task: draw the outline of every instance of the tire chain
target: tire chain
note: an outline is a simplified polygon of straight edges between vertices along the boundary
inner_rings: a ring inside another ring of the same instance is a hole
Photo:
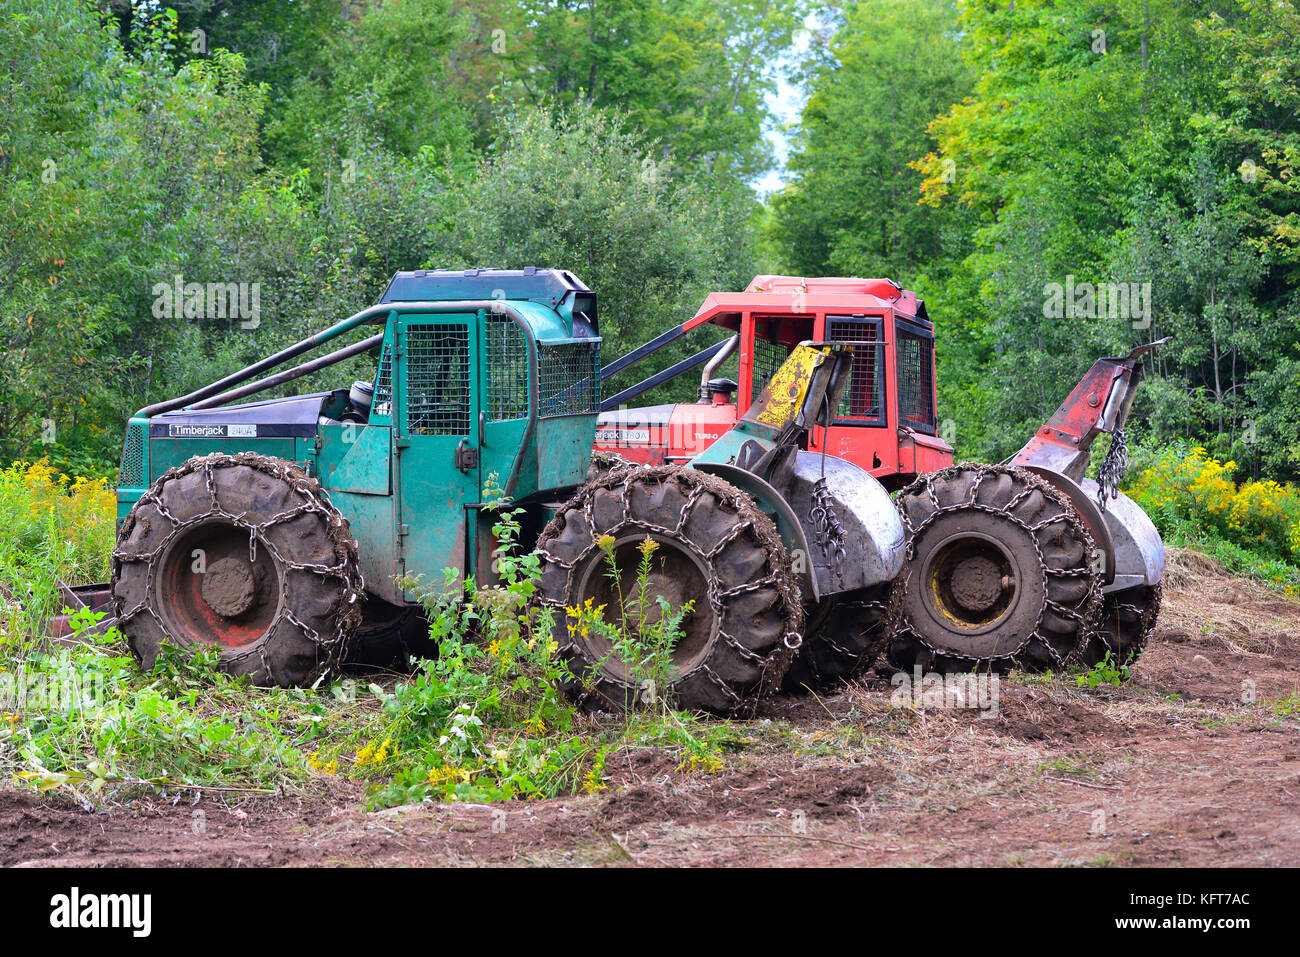
[[[321,650],[319,665],[307,678],[310,685],[337,668],[349,637],[360,619],[365,583],[357,564],[357,548],[346,520],[330,501],[327,492],[303,470],[286,461],[248,452],[235,454],[211,453],[188,461],[163,473],[137,502],[123,524],[112,557],[113,580],[118,580],[123,563],[143,561],[147,567],[195,523],[215,516],[249,531],[250,563],[254,560],[259,539],[284,570],[305,570],[326,577],[336,577],[344,581],[345,612],[337,616],[335,632],[327,637],[304,623],[287,607],[287,575],[279,575],[278,611],[265,630],[269,633],[284,617]],[[258,525],[246,521],[244,514],[232,514],[220,506],[216,491],[213,467],[243,465],[279,479],[307,498],[305,502]],[[341,550],[344,556],[335,566],[289,561],[264,535],[266,529],[306,513],[322,514],[337,552]],[[161,492],[166,482],[201,469],[205,472],[205,486],[213,503],[209,511],[182,521],[171,514],[162,501]],[[150,552],[125,555],[120,546],[134,527],[136,512],[142,505],[151,505],[174,526],[161,543]],[[153,607],[153,574],[145,573],[145,595],[133,609],[116,608],[118,623],[125,623],[143,611],[148,613],[166,636],[166,626]],[[263,671],[271,681],[275,675],[259,641],[248,651],[229,656],[226,661],[241,661],[256,652]]]
[[[1147,600],[1142,606],[1126,602],[1115,602],[1116,613],[1127,612],[1135,616],[1139,621],[1138,637],[1132,642],[1126,662],[1115,661],[1119,649],[1111,647],[1111,642],[1101,636],[1105,634],[1104,629],[1100,627],[1105,622],[1098,620],[1098,626],[1094,632],[1103,646],[1112,653],[1112,661],[1116,664],[1132,664],[1141,655],[1154,631],[1162,601],[1163,583],[1158,582],[1150,587],[1151,591]]]
[[[846,554],[843,542],[845,531],[838,519],[833,498],[823,475],[812,486],[810,515],[815,528],[818,545],[830,554],[833,568],[838,569]]]
[[[544,559],[570,572],[600,549],[595,540],[604,535],[614,535],[630,525],[656,532],[708,562],[752,525],[739,522],[706,553],[682,534],[694,506],[706,492],[716,495],[741,514],[754,509],[751,499],[725,481],[683,466],[647,467],[668,482],[680,476],[692,484],[678,515],[675,527],[669,527],[630,518],[630,498],[634,480],[640,477],[641,468],[620,468],[605,474],[588,483],[578,492],[583,516],[592,535],[592,542],[573,560],[567,562],[553,555],[541,544],[552,530],[555,519],[542,531],[536,553]],[[798,588],[787,575],[770,575],[720,592],[714,579],[708,581],[708,599],[718,623],[718,636],[732,649],[759,668],[761,676],[751,701],[742,700],[705,662],[700,668],[710,682],[724,693],[736,712],[751,704],[777,685],[802,642],[802,636],[788,631],[773,651],[765,657],[754,652],[722,629],[724,601],[772,585],[789,608],[800,609]],[[621,499],[623,518],[597,536],[592,507],[596,491],[622,485]],[[563,612],[564,603],[543,598],[540,603]],[[566,650],[577,646],[571,638],[561,646]],[[592,693],[584,680],[584,702]],[[755,527],[761,545],[771,545],[772,541],[765,541]],[[774,543],[784,546],[777,537]]]
[[[883,594],[882,598],[860,598],[839,602],[832,613],[841,609],[860,610],[859,630],[878,629],[880,634],[868,661],[860,661],[863,655],[831,639],[824,630],[825,618],[821,621],[820,628],[809,628],[814,640],[822,642],[842,657],[848,659],[859,658],[852,675],[838,677],[832,680],[838,681],[862,673],[876,661],[882,648],[887,645],[897,627],[902,608],[903,592],[900,578],[872,588],[878,594]],[[817,686],[829,686],[833,682],[819,673],[814,658],[809,657],[807,667],[811,677]]]
[[[1015,523],[1028,532],[1042,576],[1044,595],[1048,595],[1047,584],[1048,570],[1035,533],[1048,525],[1065,521],[1084,543],[1086,555],[1090,558],[1095,554],[1095,542],[1066,495],[1044,480],[1024,469],[980,463],[962,463],[920,477],[900,492],[897,501],[898,509],[907,533],[906,559],[910,562],[914,557],[915,540],[940,514],[969,508],[1000,516]],[[1010,655],[999,656],[999,660],[1014,660],[1034,638],[1046,647],[1055,664],[1062,669],[1086,647],[1092,627],[1101,614],[1102,598],[1099,582],[1090,566],[1062,571],[1053,569],[1050,574],[1063,578],[1090,576],[1089,591],[1083,602],[1075,608],[1066,608],[1046,597],[1036,619],[1040,627],[1048,610],[1078,622],[1076,646],[1064,658],[1035,628]],[[1001,509],[974,501],[983,482],[989,475],[1010,474],[1025,481],[1026,487]],[[972,470],[978,475],[966,500],[949,506],[941,506],[934,491],[933,479]],[[1032,525],[1020,520],[1013,510],[1036,490],[1062,508],[1061,513]],[[924,487],[933,507],[932,513],[914,528],[903,504],[905,497]],[[978,664],[984,661],[941,650],[928,641],[920,630],[912,627],[905,615],[900,614],[894,634],[906,631],[933,655],[968,660]]]

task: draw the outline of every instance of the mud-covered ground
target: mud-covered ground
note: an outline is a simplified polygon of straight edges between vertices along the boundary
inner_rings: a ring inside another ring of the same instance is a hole
[[[1153,642],[1126,687],[1080,690],[1075,679],[1010,678],[999,683],[997,717],[981,717],[979,710],[891,708],[889,679],[877,678],[827,697],[773,698],[754,721],[737,723],[737,749],[719,773],[678,771],[675,758],[647,750],[610,761],[610,787],[596,795],[523,804],[420,806],[365,814],[356,786],[340,780],[327,797],[223,802],[206,796],[198,808],[145,802],[93,812],[29,791],[0,790],[0,865],[417,865],[468,864],[732,865],[1300,865],[1300,603],[1228,576],[1193,553],[1174,553],[1166,586],[1166,604]]]

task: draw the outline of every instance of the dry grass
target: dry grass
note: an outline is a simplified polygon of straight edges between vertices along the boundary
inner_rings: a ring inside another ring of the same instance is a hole
[[[1294,637],[1295,616],[1300,613],[1300,600],[1285,596],[1254,581],[1235,577],[1210,557],[1188,549],[1170,549],[1167,556],[1164,599],[1160,622],[1162,630],[1212,637],[1233,655],[1273,657]]]

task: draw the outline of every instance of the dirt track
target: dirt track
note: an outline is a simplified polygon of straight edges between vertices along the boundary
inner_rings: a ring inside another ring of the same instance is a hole
[[[648,750],[611,761],[609,790],[591,797],[489,806],[424,806],[363,814],[355,785],[339,781],[330,795],[309,800],[205,801],[197,808],[142,803],[92,814],[27,791],[0,791],[0,865],[128,865],[638,864],[705,865],[752,864],[1300,865],[1300,603],[1225,576],[1192,553],[1173,555],[1164,611],[1153,643],[1125,688],[1080,691],[1073,680],[1006,679],[1000,686],[997,718],[983,720],[975,710],[891,710],[889,681],[880,678],[826,698],[781,698],[770,701],[758,719],[738,727],[742,739],[721,773],[679,772],[672,757]],[[1253,681],[1255,703],[1242,703],[1245,681]]]

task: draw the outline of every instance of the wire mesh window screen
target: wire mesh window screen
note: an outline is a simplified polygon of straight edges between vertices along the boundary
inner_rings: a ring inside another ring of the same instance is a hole
[[[789,349],[782,345],[770,342],[760,337],[764,330],[761,324],[756,324],[752,370],[752,401],[757,401],[763,389],[789,355]]]
[[[600,354],[599,341],[550,344],[538,343],[539,385],[539,416],[552,416],[595,413],[600,409]]]
[[[933,340],[910,332],[899,325],[896,329],[896,364],[898,384],[899,423],[929,434],[935,434],[936,422],[933,398]]]
[[[373,406],[373,414],[387,416],[392,414],[392,366],[391,347],[386,344],[383,349],[374,385]]]
[[[509,317],[489,316],[487,324],[488,380],[488,417],[492,422],[528,417],[529,381],[527,337],[517,323]]]
[[[407,426],[410,434],[429,435],[468,435],[470,430],[470,395],[469,330],[465,324],[432,325],[414,324],[407,327]]]
[[[142,428],[137,425],[133,425],[128,428],[124,445],[124,449],[119,471],[119,484],[124,487],[140,487],[143,483],[143,447]]]
[[[842,424],[883,424],[884,419],[881,386],[883,378],[883,348],[879,346],[872,349],[855,349],[854,362],[849,382],[845,388],[836,415],[836,422]],[[827,317],[827,340],[832,341],[857,341],[880,342],[880,320],[861,317]]]

